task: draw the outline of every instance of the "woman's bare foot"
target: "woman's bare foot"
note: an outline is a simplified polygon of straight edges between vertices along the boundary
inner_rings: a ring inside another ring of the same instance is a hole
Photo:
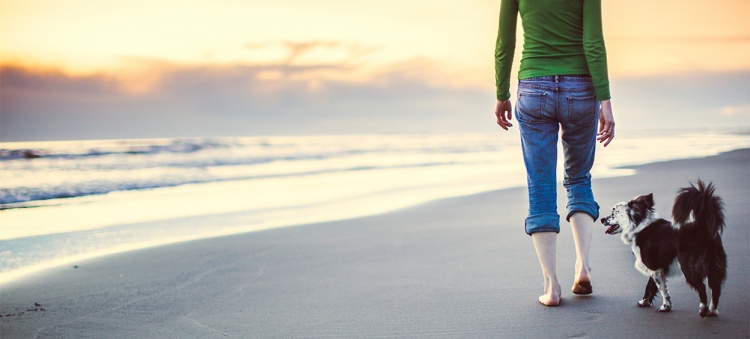
[[[590,277],[589,273],[591,269],[590,267],[584,267],[580,262],[576,262],[576,271],[574,283],[572,289],[572,293],[580,295],[587,295],[593,293],[592,289]]]
[[[594,224],[594,218],[583,212],[575,212],[570,218],[576,250],[575,280],[572,289],[573,294],[586,295],[592,293],[590,274],[591,269],[589,259],[590,246]]]
[[[544,288],[545,294],[539,297],[538,299],[540,303],[546,306],[557,306],[560,304],[561,296],[561,288],[560,284],[556,280],[553,284],[549,280],[545,280]]]
[[[539,302],[547,306],[557,306],[560,302],[561,290],[559,282],[557,278],[556,269],[556,245],[557,233],[553,232],[538,232],[532,234],[532,238],[537,255],[538,256],[544,278],[544,295],[539,297]]]

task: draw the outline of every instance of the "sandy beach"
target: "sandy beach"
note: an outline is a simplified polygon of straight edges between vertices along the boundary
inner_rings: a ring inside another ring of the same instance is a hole
[[[142,338],[355,337],[455,337],[560,338],[721,337],[744,338],[750,337],[750,177],[750,148],[707,158],[670,161],[635,167],[637,175],[595,180],[594,189],[603,214],[615,203],[652,191],[661,216],[667,219],[676,190],[699,177],[715,184],[726,205],[727,226],[723,238],[729,258],[729,270],[719,308],[721,317],[701,319],[698,315],[698,296],[678,277],[669,284],[674,306],[671,314],[636,307],[647,279],[633,268],[633,255],[617,236],[604,235],[604,226],[595,229],[592,250],[592,296],[574,296],[571,292],[575,254],[570,229],[563,220],[558,246],[558,270],[563,289],[562,306],[549,309],[536,302],[542,291],[542,276],[530,239],[522,229],[527,206],[526,188],[516,188],[436,201],[382,215],[319,224],[305,225],[188,242],[103,257],[51,270],[0,286],[0,338],[138,337]],[[564,207],[564,191],[559,188],[559,206]]]

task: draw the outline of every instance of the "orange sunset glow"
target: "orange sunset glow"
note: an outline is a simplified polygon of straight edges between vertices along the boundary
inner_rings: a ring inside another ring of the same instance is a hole
[[[0,69],[2,77],[4,129],[2,138],[25,138],[22,132],[10,132],[24,114],[41,114],[40,98],[61,97],[60,90],[74,103],[84,105],[86,91],[100,90],[114,101],[129,101],[134,96],[159,96],[170,90],[166,88],[177,82],[210,83],[217,96],[205,99],[222,102],[221,97],[248,88],[255,95],[263,96],[269,106],[284,97],[304,95],[321,105],[334,98],[324,96],[340,86],[354,86],[362,90],[348,96],[346,108],[372,104],[363,99],[384,95],[376,102],[432,109],[438,100],[451,102],[444,107],[474,111],[492,105],[494,86],[493,52],[500,1],[472,0],[459,3],[447,0],[382,1],[372,2],[343,0],[215,1],[98,1],[84,0],[58,1],[40,0],[18,1],[0,0]],[[634,1],[604,0],[604,27],[615,100],[618,80],[667,75],[734,74],[750,72],[750,2],[742,0],[699,1],[695,0]],[[390,102],[389,90],[404,94],[403,88],[416,86],[436,91],[434,99],[423,97],[407,103],[403,98]],[[733,112],[734,117],[750,116],[747,100],[717,107],[714,112]],[[445,95],[452,91],[475,92],[456,99]],[[178,99],[160,97],[161,105]],[[58,107],[63,104],[50,99],[48,104]],[[341,122],[334,116],[327,126]],[[378,131],[392,131],[380,125]],[[131,107],[133,115],[141,107]],[[486,94],[486,101],[475,100]],[[24,99],[35,103],[33,108]]]

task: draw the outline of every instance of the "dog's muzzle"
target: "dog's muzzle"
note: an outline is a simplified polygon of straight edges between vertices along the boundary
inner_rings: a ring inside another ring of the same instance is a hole
[[[605,230],[605,234],[616,234],[621,233],[622,229],[619,224],[610,222],[611,215],[610,217],[603,218],[602,217],[601,222],[604,226],[608,226],[607,230]]]

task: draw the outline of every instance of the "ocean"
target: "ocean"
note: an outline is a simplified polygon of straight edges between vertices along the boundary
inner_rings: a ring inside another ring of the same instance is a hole
[[[353,218],[383,213],[438,199],[526,185],[526,179],[517,132],[492,134],[455,134],[280,136],[224,138],[191,138],[0,143],[0,283],[53,267],[75,264],[89,258],[172,243],[274,228]],[[642,131],[635,133],[620,133],[608,148],[598,147],[596,165],[592,172],[594,178],[630,175],[634,171],[622,167],[668,160],[708,156],[735,149],[750,147],[750,133],[735,131]]]

